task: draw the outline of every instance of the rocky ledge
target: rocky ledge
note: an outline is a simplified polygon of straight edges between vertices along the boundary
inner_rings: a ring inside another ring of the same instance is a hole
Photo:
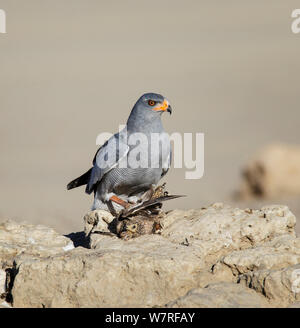
[[[170,211],[160,221],[160,229],[153,234],[147,234],[127,240],[122,239],[113,234],[109,228],[114,219],[105,211],[95,211],[87,214],[84,219],[84,232],[61,236],[50,228],[9,221],[0,224],[0,283],[1,307],[185,307],[299,307],[300,295],[300,238],[296,237],[295,230],[296,218],[286,206],[273,205],[257,210],[233,208],[217,202],[208,208]]]

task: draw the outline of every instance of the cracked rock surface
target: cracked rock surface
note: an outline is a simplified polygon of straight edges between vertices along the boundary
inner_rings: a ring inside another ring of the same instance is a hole
[[[295,230],[296,218],[286,206],[274,205],[266,206],[259,210],[233,208],[221,203],[216,203],[206,208],[186,210],[175,210],[168,213],[161,220],[161,231],[156,234],[149,234],[128,240],[122,240],[112,233],[110,227],[114,217],[104,211],[93,211],[84,216],[84,232],[77,234],[84,238],[83,248],[73,234],[68,237],[60,235],[50,228],[16,223],[11,221],[0,224],[0,290],[2,306],[7,306],[8,302],[14,307],[213,307],[297,307],[300,300],[300,239],[296,237]]]

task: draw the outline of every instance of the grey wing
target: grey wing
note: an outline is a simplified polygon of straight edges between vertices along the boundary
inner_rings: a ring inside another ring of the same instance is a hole
[[[163,165],[161,177],[165,176],[167,173],[171,165],[172,161],[172,148],[170,148],[169,156],[168,157],[166,161],[165,165]]]
[[[86,192],[90,194],[94,191],[96,186],[100,183],[104,175],[112,169],[117,166],[122,159],[128,155],[129,147],[122,138],[122,135],[118,133],[113,136],[101,147],[100,147],[95,156],[93,162],[93,166],[90,177],[89,181],[86,188]]]

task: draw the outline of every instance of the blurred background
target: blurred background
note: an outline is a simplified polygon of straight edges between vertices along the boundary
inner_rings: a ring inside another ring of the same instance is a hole
[[[8,218],[49,225],[62,233],[82,230],[82,218],[92,205],[92,196],[86,195],[83,188],[67,191],[66,183],[88,170],[97,148],[95,139],[100,132],[116,132],[120,124],[124,124],[137,98],[145,92],[158,92],[167,97],[173,108],[173,116],[163,115],[165,129],[169,132],[205,132],[205,170],[203,178],[196,180],[185,180],[185,169],[171,169],[165,179],[169,192],[177,194],[187,194],[186,198],[168,202],[164,208],[198,208],[220,201],[243,206],[233,195],[240,185],[242,168],[259,148],[274,142],[299,144],[300,35],[291,32],[291,12],[299,6],[299,1],[285,0],[222,1],[134,0],[119,1],[83,0],[0,0],[0,8],[7,12],[7,33],[0,36],[0,219]],[[300,214],[299,196],[290,199],[255,199],[251,204],[258,205],[279,202],[290,205],[292,210]]]

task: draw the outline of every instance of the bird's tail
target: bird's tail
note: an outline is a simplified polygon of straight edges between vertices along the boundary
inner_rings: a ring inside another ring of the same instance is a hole
[[[92,168],[85,173],[79,177],[70,182],[67,186],[67,190],[68,190],[84,185],[86,185],[88,182],[91,174]]]

